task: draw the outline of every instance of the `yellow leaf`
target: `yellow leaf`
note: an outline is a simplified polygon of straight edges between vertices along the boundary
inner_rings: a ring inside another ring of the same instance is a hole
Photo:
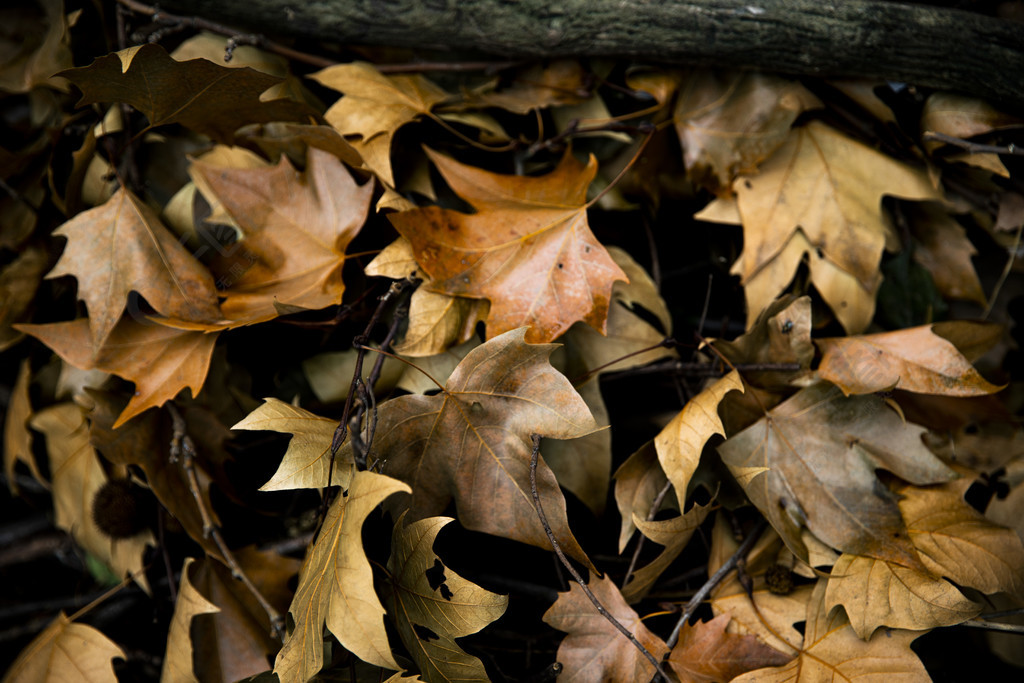
[[[657,496],[667,483],[667,478],[659,463],[653,442],[647,442],[627,459],[613,474],[616,484],[614,493],[618,510],[622,521],[619,539],[619,552],[622,553],[637,527],[633,522],[635,514],[646,519]],[[677,509],[679,504],[674,494],[669,492],[662,505],[674,505]]]
[[[682,552],[699,526],[703,523],[711,509],[710,505],[706,506],[696,505],[684,514],[670,519],[649,521],[633,512],[633,523],[644,536],[665,548],[655,559],[645,566],[635,571],[630,580],[622,589],[622,594],[627,602],[634,603],[642,599],[661,575]]]
[[[303,488],[323,488],[327,486],[331,444],[338,422],[317,415],[274,398],[266,398],[264,404],[231,428],[235,429],[276,431],[293,435],[280,465],[273,477],[259,489],[267,491]],[[347,487],[351,481],[353,464],[346,451],[339,451],[334,460],[334,470],[331,480],[332,485]]]
[[[220,608],[210,602],[195,589],[189,577],[189,572],[194,559],[190,557],[185,559],[181,575],[180,585],[170,628],[168,634],[161,678],[161,683],[198,683],[193,667],[193,650],[190,632],[193,618],[202,614],[211,614],[220,612]]]
[[[305,683],[323,667],[323,630],[324,624],[345,648],[366,662],[396,671],[401,669],[391,654],[383,618],[385,611],[374,591],[372,570],[363,549],[361,531],[366,517],[387,497],[398,492],[409,492],[410,488],[401,482],[372,472],[360,471],[354,475],[347,494],[339,495],[330,507],[317,540],[310,549],[300,574],[297,590],[289,610],[294,620],[295,628],[287,637],[275,661],[274,672],[283,683],[295,681]]]
[[[115,658],[126,659],[124,651],[99,631],[87,625],[71,623],[62,611],[54,621],[25,648],[4,675],[3,683],[118,683],[111,660]]]

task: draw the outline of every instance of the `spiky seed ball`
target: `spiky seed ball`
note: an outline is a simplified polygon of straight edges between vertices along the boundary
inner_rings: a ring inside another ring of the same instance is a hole
[[[770,592],[777,595],[788,595],[794,590],[794,581],[791,569],[781,564],[775,564],[768,568],[765,574],[765,582]]]
[[[113,539],[123,539],[132,537],[143,531],[147,526],[148,517],[146,513],[147,503],[144,491],[127,480],[108,480],[97,492],[92,501],[92,517],[97,527],[107,536]]]

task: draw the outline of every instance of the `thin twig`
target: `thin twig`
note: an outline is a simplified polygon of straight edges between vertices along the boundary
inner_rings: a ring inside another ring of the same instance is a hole
[[[242,582],[257,601],[268,617],[272,628],[272,635],[282,640],[284,636],[284,619],[266,599],[245,573],[228,547],[219,531],[212,521],[212,517],[203,499],[195,469],[194,461],[197,454],[194,443],[187,432],[187,426],[183,417],[172,401],[167,406],[172,419],[173,429],[171,444],[171,461],[179,460],[188,480],[189,488],[195,501],[202,519],[204,536],[214,541],[225,563],[231,570],[234,577]]]
[[[633,573],[639,558],[640,553],[645,543],[646,537],[640,532],[636,547],[633,554],[622,584],[623,588],[627,585]],[[672,485],[670,481],[667,481],[663,487],[654,498],[648,514],[646,518],[647,521],[652,521],[656,515],[665,497],[671,489]]]
[[[691,377],[716,377],[724,375],[727,371],[718,364],[696,362],[668,361],[640,367],[625,369],[607,373],[602,376],[603,380],[621,379],[630,376],[650,374],[676,374]],[[733,366],[741,372],[776,371],[782,372],[789,371],[797,371],[801,369],[799,363],[738,363]]]
[[[686,605],[669,638],[666,642],[670,650],[676,646],[683,625],[691,618],[696,610],[718,584],[732,571],[737,567],[741,559],[747,555],[767,527],[767,520],[762,518],[752,530],[729,559],[705,582]]]
[[[958,147],[972,154],[983,153],[988,153],[1014,155],[1024,156],[1024,148],[1018,146],[1012,143],[1002,146],[982,144],[973,142],[952,136],[937,132],[930,131],[923,134],[923,140],[932,140],[941,142]]]
[[[986,320],[991,313],[1001,290],[1011,272],[1016,259],[1021,243],[1022,233],[1024,233],[1024,224],[1017,229],[1013,246],[1009,252],[1007,260],[999,279],[989,297],[988,303],[982,317]]]
[[[337,61],[295,50],[257,34],[248,34],[240,30],[230,27],[196,16],[189,17],[170,13],[152,6],[133,0],[116,0],[120,5],[138,14],[147,15],[155,22],[176,30],[187,27],[197,30],[203,30],[225,36],[234,41],[232,47],[242,43],[251,44],[264,50],[275,53],[289,59],[321,68],[336,65]],[[149,37],[151,43],[163,35],[159,32]],[[229,61],[230,52],[225,54],[225,61]]]
[[[673,337],[665,337],[661,342],[626,354],[594,368],[573,379],[571,383],[576,387],[607,368],[636,356],[650,352],[660,348],[671,348],[678,345],[676,341]]]
[[[999,631],[1019,633],[1024,633],[1024,624],[1010,624],[998,622],[987,621],[977,618],[960,623],[959,625],[968,627],[977,628],[995,631]]]
[[[621,633],[652,663],[662,680],[666,681],[670,680],[662,668],[660,663],[648,649],[623,625],[612,615],[605,608],[587,585],[579,573],[564,554],[550,526],[542,507],[537,486],[536,475],[540,451],[541,435],[532,433],[531,438],[533,445],[530,466],[530,472],[531,492],[539,518],[554,550],[562,564],[571,574],[600,614],[606,619]]]

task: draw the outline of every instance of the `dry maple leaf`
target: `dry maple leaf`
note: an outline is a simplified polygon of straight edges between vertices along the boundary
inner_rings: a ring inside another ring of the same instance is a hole
[[[233,324],[245,324],[267,320],[292,309],[318,309],[341,303],[343,290],[342,271],[346,247],[359,231],[366,218],[373,189],[372,184],[357,185],[343,164],[332,154],[310,147],[305,171],[298,173],[284,157],[275,167],[256,169],[226,169],[200,162],[193,162],[193,171],[202,178],[243,232],[238,248],[215,260],[213,266],[226,290],[222,311]]]
[[[613,477],[616,481],[614,493],[617,507],[622,519],[619,540],[619,552],[622,553],[636,529],[633,519],[637,516],[646,519],[655,500],[668,482],[667,478],[659,463],[653,441],[649,441],[634,453],[614,472]],[[663,499],[663,505],[670,505],[678,509],[680,504],[671,490]]]
[[[901,518],[896,495],[882,485],[874,471],[882,468],[920,486],[954,479],[957,475],[939,460],[921,443],[922,428],[907,424],[877,395],[844,397],[837,387],[822,382],[804,389],[769,412],[764,418],[719,446],[721,456],[752,501],[768,519],[797,557],[808,558],[799,532],[805,527],[830,546],[852,554],[866,555],[918,569],[923,568]]]
[[[655,672],[654,667],[633,643],[600,614],[577,583],[572,583],[570,591],[559,594],[558,598],[543,616],[544,622],[568,634],[559,645],[557,659],[564,667],[559,679],[564,682],[581,683],[603,683],[607,681],[650,681]],[[609,577],[597,578],[593,575],[588,586],[607,611],[659,660],[669,651],[667,645],[644,625],[635,611],[631,609]]]
[[[695,505],[684,514],[673,518],[651,521],[633,512],[633,523],[645,537],[666,548],[657,557],[645,566],[635,571],[630,580],[622,589],[622,595],[629,603],[635,603],[642,599],[661,575],[681,553],[689,542],[693,534],[704,521],[711,510],[710,506]]]
[[[493,174],[427,150],[450,187],[477,210],[473,215],[429,206],[388,216],[395,228],[411,242],[417,263],[430,278],[429,288],[451,295],[490,300],[486,331],[490,338],[524,325],[529,325],[528,342],[543,342],[555,339],[579,319],[604,333],[614,281],[628,279],[591,232],[586,218],[586,191],[598,168],[593,157],[585,167],[568,152],[555,170],[541,178]]]
[[[92,351],[89,320],[85,319],[42,325],[24,325],[17,328],[41,340],[68,363],[83,370],[96,369],[115,374],[135,383],[135,394],[115,423],[114,428],[119,427],[133,417],[174,398],[183,388],[189,388],[193,396],[197,395],[204,383],[209,367],[217,334],[178,330],[153,323],[141,323],[129,318],[123,318],[96,352]]]
[[[93,350],[99,350],[121,317],[131,291],[137,291],[160,314],[193,322],[210,323],[220,319],[216,289],[211,275],[161,222],[154,211],[128,191],[120,189],[104,204],[80,214],[60,227],[54,234],[68,237],[68,244],[60,260],[47,277],[71,275],[77,279],[79,298],[87,303]]]
[[[982,306],[986,306],[986,299],[972,260],[978,252],[968,238],[964,227],[936,202],[906,202],[901,204],[900,209],[906,217],[913,235],[917,241],[913,254],[914,260],[929,271],[939,293],[948,298],[970,300]]]
[[[380,405],[372,455],[386,462],[387,473],[406,482],[413,488],[407,523],[441,514],[454,498],[460,523],[468,528],[550,549],[550,543],[537,514],[531,492],[529,469],[532,448],[531,433],[557,439],[577,438],[598,428],[587,406],[568,380],[547,362],[556,345],[525,343],[526,330],[522,328],[503,334],[470,351],[449,378],[441,393],[433,396],[411,395],[398,397]],[[537,489],[554,534],[567,554],[589,566],[593,566],[569,529],[564,498],[550,469],[540,458],[537,469]],[[351,446],[347,441],[343,452],[348,459]]]
[[[166,642],[166,647],[160,681],[171,683],[191,683],[198,680],[194,671],[193,654],[193,646],[190,631],[194,617],[205,614],[214,614],[220,612],[220,608],[205,598],[192,584],[189,577],[190,568],[195,558],[187,557],[183,565],[178,593],[174,611]]]
[[[361,533],[364,520],[384,499],[395,493],[410,490],[404,483],[373,472],[359,471],[354,475],[347,493],[338,496],[330,506],[316,542],[310,548],[300,574],[295,596],[289,609],[295,624],[294,630],[288,635],[275,661],[274,672],[283,681],[297,681],[305,683],[323,667],[323,630],[324,624],[345,648],[366,662],[395,671],[400,670],[391,653],[383,619],[385,611],[374,591],[372,569],[363,549]]]
[[[287,99],[261,101],[261,94],[284,80],[249,68],[229,68],[205,59],[195,59],[183,62],[176,61],[159,45],[147,44],[140,47],[134,47],[96,59],[90,66],[66,70],[59,74],[76,85],[84,93],[77,106],[101,102],[125,102],[143,113],[153,127],[175,122],[222,143],[232,144],[235,130],[246,124],[285,121],[308,122],[317,115],[308,105]]]
[[[875,683],[917,683],[930,680],[923,665],[910,647],[911,642],[919,636],[918,632],[888,629],[877,633],[866,642],[857,636],[841,610],[828,611],[824,603],[827,579],[819,579],[807,604],[806,621],[803,645],[796,657],[783,667],[756,670],[733,679],[734,683],[817,683],[822,681],[853,680]]]
[[[124,651],[101,632],[90,626],[71,622],[61,611],[51,624],[31,641],[6,672],[3,679],[4,683],[32,683],[56,681],[72,681],[76,683],[117,683],[118,679],[112,663],[113,658],[127,659]]]
[[[679,676],[681,683],[715,683],[719,681],[729,681],[742,674],[755,669],[785,665],[793,658],[761,643],[755,636],[748,635],[742,636],[725,632],[731,618],[723,613],[709,621],[693,624],[685,623],[681,629],[678,643],[668,657],[668,662],[673,671]]]
[[[231,428],[243,430],[263,430],[293,434],[281,463],[272,478],[259,489],[265,491],[284,490],[300,488],[325,488],[328,484],[328,469],[331,458],[331,443],[339,422],[321,417],[303,409],[283,402],[274,398],[266,398],[265,403]],[[334,471],[330,478],[332,484],[346,488],[351,480],[354,462],[348,458],[350,451],[341,451],[334,457]]]
[[[434,683],[453,681],[477,681],[484,683],[490,680],[480,659],[463,652],[454,639],[475,633],[500,617],[507,607],[508,597],[490,592],[463,578],[444,565],[431,549],[438,532],[454,519],[446,517],[431,517],[406,526],[400,519],[394,529],[391,554],[387,566],[390,577],[390,591],[385,600],[397,630],[425,680]]]
[[[684,164],[690,177],[709,186],[712,190],[727,192],[737,174],[754,172],[757,165],[769,156],[784,143],[792,123],[801,112],[823,106],[817,98],[797,82],[767,74],[696,69],[681,83],[673,115],[673,120],[683,147]]]
[[[143,555],[146,545],[156,546],[152,532],[148,531],[123,539],[113,539],[97,526],[92,512],[95,495],[108,480],[98,454],[91,444],[89,428],[80,408],[72,403],[61,403],[45,409],[34,415],[30,422],[31,426],[45,435],[51,475],[55,522],[58,527],[70,533],[78,544],[105,564],[120,578],[130,574],[145,591],[149,590],[143,566]]]
[[[912,392],[964,397],[990,394],[1001,390],[985,380],[951,342],[934,333],[931,324],[892,332],[857,336],[819,339],[815,341],[823,354],[818,371],[820,377],[835,384],[847,395],[886,391],[894,388]]]
[[[830,610],[838,605],[842,605],[855,632],[863,639],[869,639],[876,629],[884,626],[919,631],[958,624],[972,618],[981,612],[981,606],[968,599],[951,583],[923,572],[873,558],[843,554],[832,568],[825,596],[825,609]]]
[[[714,340],[714,348],[733,364],[774,364],[791,363],[800,367],[798,371],[745,371],[743,378],[747,383],[764,388],[782,390],[787,389],[808,373],[816,351],[811,339],[812,319],[812,305],[810,296],[795,297],[790,295],[782,297],[764,309],[753,326],[744,334],[732,341]]]
[[[384,183],[392,188],[395,184],[390,161],[390,149],[393,136],[400,127],[430,112],[435,105],[448,98],[448,94],[423,76],[417,74],[389,76],[380,73],[373,65],[363,62],[333,65],[309,77],[323,85],[344,93],[344,97],[329,108],[325,115],[326,120],[344,136],[359,135],[362,140],[352,141],[352,145],[364,160],[367,167],[381,178]]]

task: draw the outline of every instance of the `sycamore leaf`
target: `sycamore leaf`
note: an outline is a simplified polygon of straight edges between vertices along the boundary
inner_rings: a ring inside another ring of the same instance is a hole
[[[627,459],[613,474],[616,484],[614,492],[617,507],[622,521],[619,539],[619,552],[622,553],[636,528],[633,520],[635,516],[645,519],[651,512],[652,505],[668,482],[665,474],[659,463],[653,442],[647,442]],[[678,508],[680,504],[671,490],[664,498],[662,506],[668,504]]]
[[[603,513],[606,502],[612,464],[611,435],[608,413],[598,381],[590,381],[581,386],[577,390],[594,417],[596,423],[604,428],[581,437],[567,441],[547,439],[541,445],[545,460],[561,486],[571,492],[599,516]]]
[[[27,358],[22,363],[14,386],[11,391],[11,397],[4,417],[3,456],[3,469],[9,489],[13,495],[18,493],[18,488],[14,474],[16,462],[21,462],[27,466],[33,477],[43,485],[48,486],[39,469],[32,451],[32,437],[27,425],[32,413],[29,390],[31,371],[29,362]]]
[[[240,247],[214,262],[213,267],[226,291],[222,308],[224,316],[239,325],[275,318],[283,308],[318,309],[341,303],[344,286],[342,272],[346,247],[359,231],[366,218],[373,189],[372,184],[357,185],[343,164],[332,154],[310,147],[305,171],[298,173],[284,157],[276,166],[258,169],[224,169],[201,162],[193,162],[193,171],[204,179],[211,191],[243,231]]]
[[[983,307],[987,301],[972,260],[977,251],[967,236],[964,227],[936,202],[906,202],[899,208],[905,215],[917,243],[913,253],[914,260],[929,271],[938,291],[946,297],[974,301]]]
[[[188,574],[195,558],[187,557],[182,570],[177,599],[170,628],[168,633],[161,677],[161,683],[198,683],[193,662],[193,646],[190,631],[194,617],[204,614],[213,614],[219,612],[221,608],[207,600],[192,584]]]
[[[649,681],[655,673],[654,667],[642,653],[594,607],[578,584],[573,583],[569,592],[560,593],[555,603],[543,616],[544,622],[561,631],[568,633],[559,646],[557,659],[564,667],[559,679],[564,682],[579,683],[601,683],[607,681]],[[593,576],[587,585],[609,613],[637,638],[654,657],[660,660],[668,651],[668,646],[644,625],[635,611],[631,609],[609,577],[598,579]]]
[[[649,521],[634,512],[633,523],[645,537],[666,548],[655,559],[645,566],[635,571],[630,580],[622,589],[622,595],[627,602],[634,603],[642,599],[657,580],[680,554],[689,542],[693,534],[704,521],[711,510],[710,506],[696,506],[678,517],[663,520]]]
[[[299,407],[288,404],[274,398],[266,398],[263,404],[231,429],[276,431],[293,435],[280,465],[273,476],[260,490],[269,491],[302,488],[325,488],[328,484],[328,469],[331,458],[331,443],[339,422],[318,416]],[[353,473],[353,464],[350,451],[341,450],[334,459],[334,471],[330,479],[333,484],[347,489]]]
[[[263,124],[252,124],[239,129],[236,134],[240,142],[255,145],[271,160],[276,161],[283,155],[287,156],[294,165],[304,164],[310,147],[320,149],[329,153],[351,167],[358,167],[363,163],[360,155],[335,129],[327,125],[311,125],[283,122],[272,122]]]
[[[122,411],[123,399],[107,392],[90,389],[86,392],[94,404],[90,413],[89,439],[112,464],[123,466],[137,466],[143,471],[153,493],[163,506],[181,525],[189,536],[209,554],[219,556],[220,551],[215,543],[204,531],[204,524],[191,490],[187,476],[180,464],[171,461],[170,445],[173,434],[169,417],[161,411],[150,411],[125,425],[115,429],[115,417]],[[213,516],[214,523],[218,522],[209,494],[211,479],[205,464],[212,462],[216,453],[214,445],[204,438],[205,431],[199,429],[199,417],[191,408],[182,412],[201,457],[195,460],[195,472],[204,503]]]
[[[567,380],[547,362],[555,346],[525,344],[526,330],[520,327],[471,350],[449,378],[442,393],[433,396],[411,395],[399,397],[380,404],[372,455],[387,462],[385,471],[413,487],[408,522],[441,514],[454,498],[459,520],[465,527],[550,549],[550,542],[539,520],[531,493],[529,471],[532,432],[556,439],[572,439],[589,433],[598,427],[583,400]],[[568,555],[592,566],[569,529],[564,498],[550,469],[540,458],[537,470],[538,494],[555,535]],[[345,445],[347,459],[351,444]]]
[[[387,599],[388,609],[404,644],[419,668],[423,678],[432,683],[452,681],[489,681],[482,662],[461,649],[454,639],[475,633],[500,617],[507,607],[508,597],[492,593],[463,578],[444,565],[432,550],[438,532],[454,519],[446,517],[431,517],[405,526],[400,519],[394,530],[391,555],[387,567],[390,577],[390,592]]]
[[[39,85],[47,85],[64,91],[68,88],[62,79],[53,77],[55,73],[73,65],[70,43],[69,23],[64,13],[64,3],[59,0],[37,0],[36,2],[12,4],[6,7],[4,16],[5,34],[0,45],[4,57],[0,69],[0,90],[9,93],[26,93]]]
[[[767,416],[718,447],[724,461],[740,480],[744,490],[798,557],[808,557],[799,534],[804,527],[827,544],[848,553],[870,556],[918,569],[922,568],[899,513],[896,496],[879,482],[874,470],[883,468],[910,482],[924,485],[952,480],[957,475],[934,456],[921,442],[922,428],[907,424],[876,395],[843,397],[839,389],[826,383],[818,383],[802,390],[769,412]],[[741,478],[742,469],[753,467],[768,468],[748,478]]]
[[[902,489],[899,505],[912,541],[916,547],[926,568],[935,574],[947,577],[958,584],[974,588],[984,593],[1006,592],[1024,598],[1024,541],[1015,531],[989,521],[963,499],[962,491],[950,485],[938,487],[921,488],[909,486]]]
[[[999,111],[983,100],[945,91],[939,91],[930,95],[923,106],[921,116],[921,132],[935,132],[962,139],[966,139],[994,131],[1024,126],[1024,119]],[[926,149],[932,150],[946,143],[936,140],[925,140]]]
[[[68,244],[60,260],[47,277],[71,275],[77,279],[79,298],[86,302],[92,334],[91,348],[98,350],[110,335],[125,308],[130,291],[136,291],[162,315],[194,322],[214,322],[220,318],[213,277],[180,243],[161,222],[154,211],[128,191],[120,189],[101,206],[85,211],[63,225],[53,234],[68,237]]]
[[[964,357],[953,344],[933,332],[932,326],[927,325],[891,332],[857,336],[817,339],[817,344],[822,353],[822,359],[818,371],[820,377],[837,385],[846,395],[871,393],[895,388],[911,392],[955,396],[978,396],[997,392],[1001,388],[988,383]]]
[[[237,681],[267,670],[268,656],[275,654],[282,644],[274,635],[266,613],[249,590],[220,561],[206,557],[192,570],[191,581],[194,588],[220,608],[218,613],[195,620],[191,630],[196,676],[202,681],[212,680]],[[257,551],[251,546],[235,551],[235,557],[245,573],[268,602],[281,612],[286,611],[293,594],[288,584],[300,570],[301,561],[281,556],[272,551]]]
[[[385,611],[374,591],[372,570],[363,549],[361,531],[366,517],[389,495],[410,489],[405,484],[385,476],[367,471],[358,471],[353,477],[349,489],[334,500],[329,509],[317,539],[309,551],[300,573],[298,586],[289,610],[296,626],[287,637],[275,661],[274,672],[283,681],[297,681],[305,683],[323,667],[323,630],[324,624],[345,648],[366,662],[396,671],[400,668],[391,654],[383,618]]]
[[[593,157],[585,167],[568,153],[552,173],[539,177],[509,176],[490,173],[427,150],[429,155],[453,190],[476,209],[476,214],[465,214],[433,206],[389,215],[393,226],[412,243],[417,263],[431,277],[430,288],[447,294],[491,301],[486,325],[488,338],[530,324],[527,340],[531,342],[551,341],[580,319],[603,334],[614,282],[627,277],[589,230],[586,214],[586,191],[598,168]]]
[[[395,183],[390,161],[390,151],[392,138],[399,128],[421,116],[429,114],[433,107],[448,97],[446,92],[424,77],[418,74],[389,76],[380,73],[373,65],[361,61],[331,66],[309,77],[327,87],[341,92],[345,95],[327,110],[324,118],[344,136],[361,136],[360,140],[351,141],[352,145],[362,157],[367,168],[374,172],[387,186],[394,187]]]
[[[30,320],[38,290],[44,275],[51,262],[48,251],[34,246],[25,246],[18,249],[18,255],[11,261],[0,268],[0,351],[6,350],[22,339],[23,335],[11,327],[14,323]],[[7,210],[0,207],[0,211]]]
[[[870,683],[917,683],[930,680],[925,668],[910,647],[911,642],[919,636],[918,632],[899,630],[887,630],[876,633],[866,642],[858,637],[840,609],[830,612],[825,605],[826,579],[819,579],[808,602],[803,646],[793,660],[781,667],[756,670],[733,679],[734,683],[817,683],[821,681],[854,680]]]
[[[736,72],[695,69],[682,81],[673,114],[673,121],[682,144],[685,167],[690,177],[716,191],[727,191],[733,179],[740,173],[750,173],[784,143],[792,123],[803,110],[821,107],[820,101],[799,83],[771,75],[752,72]]]
[[[577,104],[593,96],[587,84],[588,75],[578,60],[558,59],[546,64],[532,64],[514,75],[509,85],[500,89],[468,94],[464,99],[462,106],[489,107],[498,107],[514,113],[523,115],[535,110],[553,106]]]
[[[951,583],[923,572],[880,560],[843,553],[833,567],[825,595],[825,609],[830,610],[839,605],[843,606],[854,630],[860,638],[869,639],[876,629],[884,626],[919,631],[961,623],[981,613],[981,606],[968,599]]]
[[[26,647],[7,671],[3,679],[4,683],[116,683],[118,679],[111,664],[114,658],[126,659],[124,651],[97,629],[83,624],[72,623],[61,611],[53,622]]]
[[[732,391],[744,392],[743,383],[737,371],[733,370],[729,374],[714,382],[685,404],[683,408],[657,436],[654,442],[662,468],[675,489],[680,500],[685,499],[690,481],[699,463],[704,444],[715,434],[725,435],[725,431],[718,413],[718,406],[726,394]]]
[[[96,451],[90,443],[89,428],[80,408],[72,403],[61,403],[42,410],[33,416],[30,425],[45,435],[51,476],[56,526],[70,533],[78,544],[101,561],[121,578],[131,574],[136,582],[148,593],[148,586],[143,567],[143,555],[146,545],[156,545],[152,532],[147,530],[130,538],[112,539],[101,531],[93,519],[92,506],[96,493],[106,483],[107,478]]]
[[[102,346],[93,354],[88,320],[84,319],[44,325],[24,325],[17,328],[41,340],[68,363],[82,370],[97,369],[117,375],[135,383],[135,394],[115,423],[116,428],[150,408],[160,406],[172,399],[184,388],[189,388],[193,396],[197,395],[205,382],[217,334],[178,330],[156,324],[124,318],[113,330]]]
[[[761,643],[756,637],[749,635],[743,636],[727,633],[725,630],[730,621],[729,615],[720,615],[711,620],[683,625],[678,642],[669,655],[668,662],[673,671],[678,675],[682,683],[715,683],[719,681],[729,681],[748,671],[765,667],[780,666],[790,661],[791,657]]]
[[[276,121],[308,121],[317,115],[309,106],[292,100],[261,101],[260,95],[283,80],[249,68],[229,68],[204,59],[196,59],[183,62],[176,61],[159,45],[148,44],[101,57],[88,66],[60,72],[84,93],[77,106],[101,102],[124,102],[139,110],[148,118],[151,127],[177,123],[220,142],[231,144],[236,130],[246,124]]]
[[[406,365],[401,377],[397,381],[396,386],[410,393],[421,394],[437,391],[447,380],[470,351],[480,345],[480,340],[474,337],[464,343],[450,348],[444,352],[430,356],[414,359],[415,367]]]
[[[786,388],[807,373],[815,354],[814,346],[811,340],[812,314],[810,296],[795,297],[787,296],[774,301],[764,309],[753,326],[744,334],[732,341],[714,340],[714,348],[733,363],[794,363],[801,368],[797,371],[753,371],[744,373],[744,381],[761,387],[772,388]]]

